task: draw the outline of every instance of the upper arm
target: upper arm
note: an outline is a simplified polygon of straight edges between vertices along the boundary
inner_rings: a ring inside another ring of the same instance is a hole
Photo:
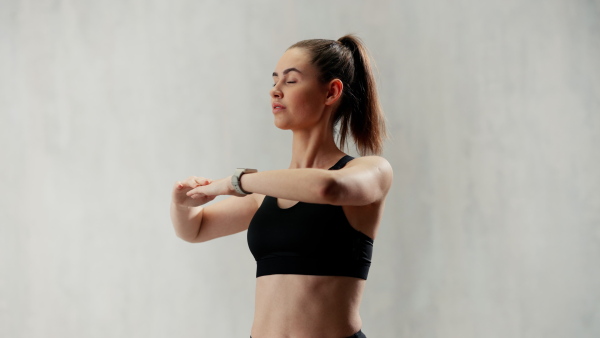
[[[259,195],[252,194],[242,197],[238,197],[232,196],[204,208],[198,234],[192,242],[202,242],[221,237],[234,234],[248,229],[249,224],[259,205]]]
[[[393,172],[390,164],[385,158],[378,156],[367,156],[354,159],[347,163],[345,167],[339,170],[331,171],[332,178],[330,187],[327,190],[326,195],[330,204],[339,205],[352,205],[356,206],[372,204],[383,200],[390,189],[393,177]]]

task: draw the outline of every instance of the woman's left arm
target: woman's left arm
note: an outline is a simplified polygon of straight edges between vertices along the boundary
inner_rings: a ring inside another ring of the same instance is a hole
[[[267,195],[279,198],[310,203],[359,206],[366,205],[382,200],[389,190],[393,177],[392,168],[387,160],[378,156],[368,156],[357,158],[347,163],[345,167],[339,170],[314,169],[310,168],[302,169],[289,169],[266,171],[241,175],[241,185],[244,191]],[[236,195],[231,184],[231,176],[215,181],[208,185],[198,187],[188,192],[188,196],[199,194],[210,196],[219,195]]]

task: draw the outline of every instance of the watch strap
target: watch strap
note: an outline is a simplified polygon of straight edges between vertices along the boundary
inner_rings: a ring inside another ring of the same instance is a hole
[[[237,168],[231,178],[231,182],[233,187],[236,192],[243,195],[247,195],[251,194],[251,192],[247,192],[242,189],[241,184],[241,177],[243,174],[250,173],[254,173],[258,171],[256,169],[242,168]]]

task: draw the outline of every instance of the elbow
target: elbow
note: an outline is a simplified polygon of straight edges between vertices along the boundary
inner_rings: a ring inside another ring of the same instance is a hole
[[[176,232],[177,237],[186,242],[191,243],[200,243],[206,241],[205,239],[201,238],[201,236],[197,233],[184,233]]]
[[[176,233],[177,237],[182,240],[186,242],[192,243],[196,243],[195,242],[193,237],[186,234],[178,233]]]
[[[321,200],[322,200],[324,204],[334,204],[332,205],[338,204],[341,196],[342,196],[343,190],[342,186],[338,179],[332,176],[328,176],[321,184],[319,190],[319,196]]]
[[[193,237],[177,236],[181,239],[186,242],[191,243],[201,243],[207,241],[205,240],[201,239],[198,237]]]

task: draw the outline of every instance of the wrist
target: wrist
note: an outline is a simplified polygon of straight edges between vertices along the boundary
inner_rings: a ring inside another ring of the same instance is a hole
[[[242,168],[237,168],[233,175],[232,175],[230,180],[230,184],[233,189],[234,193],[232,194],[239,196],[243,196],[253,193],[242,188],[241,179],[245,174],[254,173],[258,171],[256,169]]]
[[[233,182],[234,178],[232,174],[225,179],[227,183],[228,196],[229,195],[237,195]]]

